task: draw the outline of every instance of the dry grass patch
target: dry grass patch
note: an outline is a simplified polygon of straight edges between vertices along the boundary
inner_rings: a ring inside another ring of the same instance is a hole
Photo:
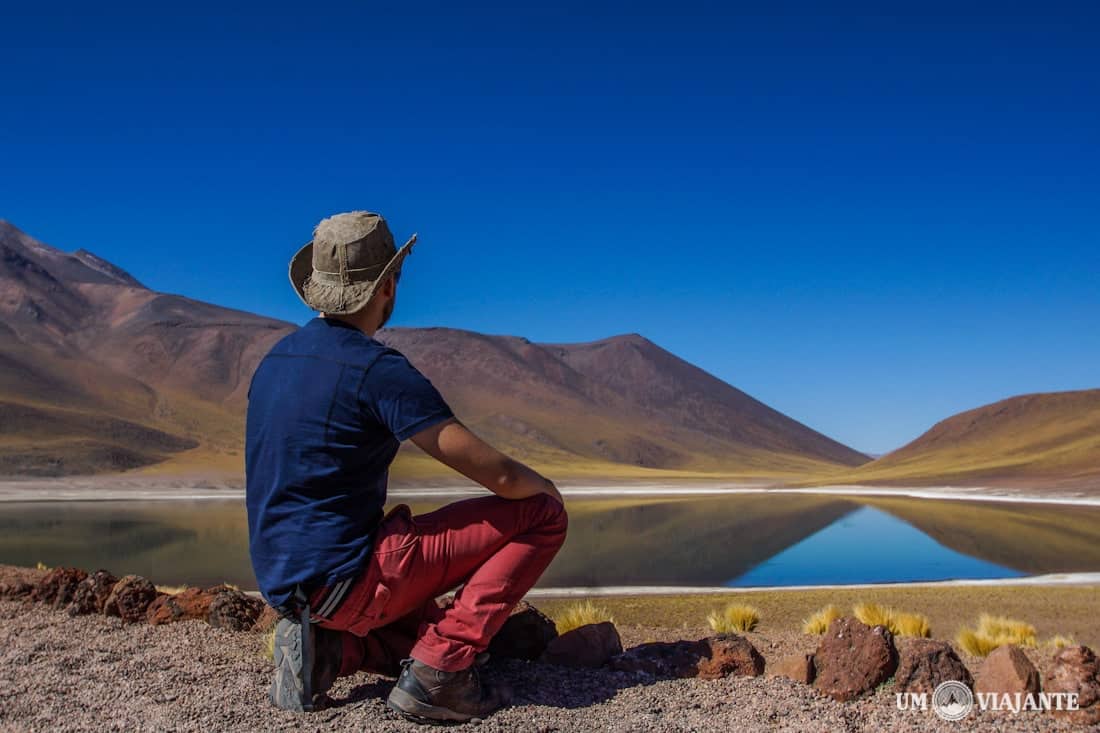
[[[710,611],[707,615],[707,621],[713,631],[720,633],[746,632],[754,630],[759,623],[761,618],[758,609],[750,605],[733,603],[723,608]]]
[[[582,626],[615,620],[607,609],[595,605],[589,599],[566,607],[552,617],[559,634],[563,634],[569,631]]]
[[[840,609],[834,605],[828,605],[812,614],[802,621],[802,629],[803,633],[821,635],[825,633],[831,623],[842,616]]]
[[[928,617],[921,614],[902,611],[891,607],[873,603],[859,603],[854,605],[853,612],[857,619],[869,626],[883,626],[896,636],[923,638],[931,637],[931,627]]]
[[[187,589],[188,585],[181,585],[177,586],[156,584],[155,587],[158,592],[172,595],[176,595]]]
[[[1078,642],[1071,637],[1059,634],[1045,641],[1045,644],[1056,649],[1060,649],[1072,646],[1077,646]]]
[[[999,646],[1010,644],[1034,648],[1037,644],[1036,630],[1034,626],[1026,622],[1006,617],[982,613],[975,629],[961,628],[955,640],[963,649],[974,656],[986,656]]]

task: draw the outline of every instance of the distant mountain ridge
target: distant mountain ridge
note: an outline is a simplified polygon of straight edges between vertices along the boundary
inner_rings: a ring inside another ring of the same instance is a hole
[[[0,475],[59,475],[104,472],[154,465],[162,472],[220,471],[240,475],[244,403],[252,370],[272,345],[294,328],[292,324],[149,289],[120,268],[83,249],[68,254],[40,242],[0,220],[0,404]],[[613,476],[625,470],[639,476],[658,470],[760,476],[804,475],[865,462],[867,457],[787,417],[635,334],[584,344],[536,344],[520,337],[492,336],[453,329],[384,329],[376,337],[400,350],[437,385],[462,419],[503,449],[560,472]],[[394,474],[440,470],[405,449]]]
[[[854,470],[829,477],[834,481],[904,485],[983,485],[1072,488],[1100,488],[1100,389],[1021,395],[959,413],[940,422],[910,443]]]

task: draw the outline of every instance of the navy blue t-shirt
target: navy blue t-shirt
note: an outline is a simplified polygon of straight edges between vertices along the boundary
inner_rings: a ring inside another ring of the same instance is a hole
[[[344,322],[318,317],[279,341],[259,364],[250,385],[246,433],[246,493],[251,559],[261,592],[272,606],[282,605],[293,595],[296,586],[329,585],[357,574],[371,550],[373,534],[385,503],[389,468],[401,441],[454,415],[435,387],[399,353]]]

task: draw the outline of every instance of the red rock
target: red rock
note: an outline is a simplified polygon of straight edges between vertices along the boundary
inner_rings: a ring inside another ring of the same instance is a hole
[[[527,601],[520,601],[512,610],[511,614],[504,624],[491,641],[488,651],[492,657],[521,659],[531,661],[538,659],[545,651],[549,643],[558,636],[555,623]]]
[[[103,613],[109,616],[117,616],[128,622],[137,622],[144,619],[148,608],[158,596],[158,592],[153,584],[145,578],[135,575],[126,575],[116,583],[104,604]]]
[[[208,623],[212,626],[237,631],[247,631],[253,627],[260,615],[265,605],[262,600],[248,595],[236,589],[226,589],[213,594],[213,599],[210,603],[207,618]]]
[[[901,645],[899,652],[899,662],[895,677],[895,687],[897,692],[932,693],[939,684],[946,681],[961,681],[969,687],[973,687],[973,678],[951,645],[945,642],[926,639],[912,639]]]
[[[1018,646],[1009,644],[998,647],[985,659],[975,675],[974,690],[978,693],[1014,694],[1019,693],[1038,693],[1040,689],[1040,676],[1035,667],[1025,654]]]
[[[769,663],[766,670],[769,675],[785,677],[804,684],[811,684],[814,680],[815,674],[814,659],[812,654],[796,654],[784,658],[773,664]]]
[[[107,599],[118,580],[114,575],[103,569],[96,571],[79,583],[73,595],[72,603],[68,606],[67,611],[72,616],[89,614],[102,612]]]
[[[851,616],[834,620],[830,625],[814,655],[815,675],[814,688],[839,701],[849,701],[874,690],[895,672],[898,658],[892,635],[884,626],[869,627]]]
[[[1078,725],[1100,725],[1100,660],[1090,648],[1083,646],[1073,646],[1059,650],[1054,657],[1054,666],[1044,679],[1043,690],[1048,693],[1075,693],[1078,697],[1077,703],[1080,710],[1072,711],[1066,710],[1054,711],[1055,715],[1066,718]]]
[[[614,656],[622,653],[623,649],[620,637],[613,623],[606,622],[584,625],[559,636],[551,641],[540,658],[542,662],[567,667],[580,667],[597,668],[603,666]]]
[[[234,590],[225,584],[205,589],[195,588],[187,588],[178,593],[169,595],[159,598],[147,608],[146,617],[149,624],[158,625],[187,620],[207,620],[211,606],[218,594]]]
[[[87,573],[82,569],[70,567],[59,567],[51,570],[41,579],[30,595],[36,601],[49,604],[55,608],[64,608],[72,602],[77,586],[87,577]]]
[[[656,642],[639,645],[612,659],[609,663],[612,669],[628,672],[640,672],[660,678],[692,678],[715,679],[729,675],[758,676],[764,673],[765,660],[746,638],[732,634],[723,634],[695,641]]]

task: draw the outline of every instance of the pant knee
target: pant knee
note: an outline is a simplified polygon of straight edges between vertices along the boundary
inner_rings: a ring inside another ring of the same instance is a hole
[[[553,533],[559,535],[563,542],[568,531],[568,514],[562,502],[547,494],[540,494],[541,505],[540,510],[541,526]]]

